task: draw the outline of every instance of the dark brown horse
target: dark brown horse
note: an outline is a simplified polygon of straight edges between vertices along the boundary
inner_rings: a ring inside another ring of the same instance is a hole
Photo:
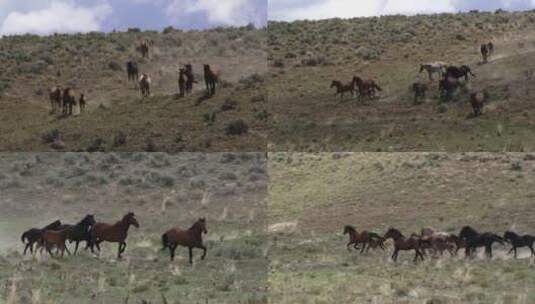
[[[204,67],[204,77],[208,96],[212,96],[215,95],[216,91],[216,84],[218,84],[219,80],[219,75],[220,73],[211,69],[210,65],[205,64]]]
[[[414,104],[419,104],[418,99],[421,98],[425,99],[426,97],[426,93],[428,89],[428,85],[426,83],[416,82],[412,84],[411,89],[411,90],[414,94]]]
[[[411,237],[407,238],[398,230],[394,228],[389,228],[389,229],[384,236],[385,239],[392,238],[394,242],[394,251],[392,255],[392,259],[397,262],[399,251],[405,251],[414,250],[415,254],[414,261],[416,262],[419,257],[423,262],[424,257],[420,249],[421,247],[419,239],[415,237]]]
[[[378,86],[375,81],[370,79],[366,80],[363,79],[357,76],[354,76],[352,82],[355,83],[359,91],[359,100],[362,100],[363,97],[369,97],[370,99],[376,97],[376,90],[378,91],[382,91],[381,87]]]
[[[174,261],[175,251],[178,245],[188,247],[189,251],[189,261],[192,265],[193,255],[193,248],[199,248],[203,250],[203,254],[201,260],[205,258],[207,250],[203,244],[202,235],[207,233],[206,224],[205,218],[199,218],[188,230],[184,230],[177,228],[173,228],[165,232],[162,236],[162,242],[163,246],[162,251],[169,247],[171,261]]]
[[[140,43],[140,44],[137,48],[137,50],[141,53],[142,57],[142,58],[149,57],[147,58],[151,57],[149,55],[150,48],[149,47],[149,41],[145,40],[144,41]]]
[[[492,55],[494,51],[494,46],[492,42],[490,42],[486,44],[482,44],[480,48],[483,59],[483,63],[487,63],[488,61],[488,60]]]
[[[179,89],[179,95],[180,97],[184,97],[186,92],[186,69],[184,68],[180,68],[179,71],[178,85]]]
[[[186,64],[185,67],[186,87],[186,94],[191,94],[193,90],[193,84],[197,82],[194,75],[193,68],[191,64]]]
[[[361,232],[357,232],[357,231],[354,227],[350,225],[346,225],[344,228],[344,235],[349,233],[349,241],[346,246],[349,251],[352,244],[355,249],[358,249],[358,244],[363,244],[360,253],[362,254],[366,248],[366,253],[372,245],[370,244],[374,243],[373,246],[377,245],[379,247],[384,250],[384,238],[373,232],[369,232],[365,230]]]
[[[150,97],[151,91],[150,93],[151,78],[146,74],[141,74],[140,78],[139,79],[139,87],[142,98],[149,97]]]
[[[127,68],[127,81],[136,83],[139,77],[139,72],[137,63],[132,61],[128,61],[126,64]]]
[[[340,81],[336,80],[332,80],[330,88],[336,88],[336,91],[335,96],[339,94],[340,94],[341,100],[342,102],[345,93],[348,92],[353,96],[354,96],[355,90],[355,86],[354,82],[352,82],[348,84],[344,84]]]
[[[74,90],[71,88],[66,88],[63,92],[63,115],[72,115],[73,113],[73,108],[76,103],[76,98]]]
[[[39,243],[41,247],[41,253],[44,247],[51,256],[53,256],[51,248],[55,246],[57,248],[56,255],[59,255],[59,251],[63,257],[66,250],[69,255],[71,254],[65,244],[70,234],[70,228],[64,228],[66,229],[56,231],[52,230],[44,230],[41,236]]]
[[[36,243],[40,240],[42,232],[46,230],[58,230],[60,229],[62,225],[60,221],[56,220],[50,224],[40,229],[38,228],[32,228],[24,232],[21,236],[21,240],[25,245],[24,251],[23,254],[25,255],[28,249],[30,249],[30,252],[33,253],[33,248],[35,243]]]
[[[470,103],[472,107],[473,111],[475,117],[482,115],[482,111],[484,106],[484,104],[486,101],[486,94],[479,92],[475,92],[470,94]]]
[[[62,89],[60,86],[56,86],[52,88],[51,88],[49,92],[49,98],[51,106],[51,113],[54,114],[60,111],[62,102]]]
[[[124,252],[127,245],[125,241],[127,237],[129,227],[132,225],[137,228],[139,228],[139,224],[133,212],[129,212],[119,221],[114,224],[102,223],[95,223],[91,231],[91,250],[93,254],[95,245],[100,253],[100,243],[104,241],[111,242],[119,243],[118,250],[118,259],[120,259],[123,252]]]
[[[85,111],[87,102],[86,101],[85,94],[83,93],[81,93],[79,100],[80,113],[86,112]]]

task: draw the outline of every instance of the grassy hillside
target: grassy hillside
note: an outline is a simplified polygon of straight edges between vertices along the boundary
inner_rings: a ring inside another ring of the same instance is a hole
[[[396,227],[406,235],[426,227],[457,233],[462,226],[469,224],[482,231],[493,231],[501,234],[509,228],[521,233],[535,234],[533,202],[534,188],[535,157],[530,154],[491,154],[487,153],[453,154],[400,153],[396,154],[368,153],[272,153],[269,160],[270,198],[268,209],[268,228],[272,245],[270,252],[271,267],[269,281],[274,302],[282,303],[528,303],[535,300],[533,262],[529,257],[529,251],[521,251],[520,259],[514,260],[506,252],[510,246],[494,245],[495,257],[489,261],[480,256],[473,260],[465,260],[461,252],[457,257],[428,258],[424,263],[412,264],[413,253],[401,253],[397,263],[391,262],[392,245],[390,240],[386,251],[376,250],[363,255],[346,251],[347,235],[342,234],[344,225],[355,225],[358,230],[370,230],[383,234],[390,227]]]
[[[535,128],[532,112],[533,86],[532,72],[535,67],[532,63],[535,35],[532,30],[535,12],[502,13],[476,13],[406,16],[388,16],[377,18],[333,19],[319,21],[271,22],[269,26],[269,78],[268,91],[273,117],[270,130],[270,151],[322,151],[531,151],[535,144],[529,135]],[[427,73],[418,74],[420,63],[442,61],[456,65],[469,64],[477,75],[450,104],[439,102],[437,83],[431,82],[426,102],[415,106],[409,87],[415,81],[428,82]],[[383,89],[376,100],[360,102],[347,98],[342,104],[329,87],[334,78],[348,83],[354,75],[375,79]],[[490,97],[483,116],[475,119],[470,118],[471,108],[468,103],[468,92],[486,90]],[[488,64],[481,64],[480,44],[493,40],[496,52]]]
[[[0,202],[0,300],[9,303],[73,303],[139,303],[144,300],[154,303],[204,303],[217,299],[217,303],[265,303],[267,272],[266,245],[264,232],[267,188],[266,161],[263,154],[185,153],[174,155],[159,153],[122,153],[100,154],[69,153],[63,154],[49,153],[33,154],[0,154],[0,187],[2,194]],[[123,260],[116,260],[117,244],[103,243],[100,258],[82,250],[79,255],[60,258],[22,256],[23,245],[20,241],[21,232],[31,227],[40,227],[58,218],[67,223],[74,223],[89,213],[95,214],[96,221],[116,222],[128,211],[134,211],[140,224],[140,229],[130,228]],[[194,250],[194,266],[189,266],[187,248],[178,248],[175,262],[170,262],[168,252],[161,251],[161,233],[172,227],[188,228],[200,216],[206,216],[208,233],[205,240],[208,251],[205,261],[200,260],[200,251]]]
[[[101,149],[107,151],[142,151],[155,149],[159,151],[254,151],[266,146],[266,99],[263,84],[266,69],[265,40],[266,31],[244,27],[185,32],[176,30],[163,32],[96,33],[42,37],[26,35],[0,38],[0,64],[2,68],[0,76],[0,117],[2,130],[0,151],[44,151],[53,150],[49,143],[42,140],[43,133],[58,130],[65,144],[64,150],[71,151],[87,150],[95,140],[105,141]],[[48,89],[58,84],[74,87],[77,93],[84,92],[88,100],[88,113],[65,119],[49,114]],[[130,60],[138,61],[140,73],[148,73],[152,79],[152,97],[143,101],[133,83],[127,83],[125,63]],[[192,63],[198,82],[194,88],[194,95],[181,99],[175,98],[178,91],[178,66],[187,63]],[[222,87],[215,97],[204,100],[204,85],[201,66],[206,63],[221,71]],[[154,41],[150,58],[144,60],[135,48],[143,38]],[[241,135],[227,135],[226,126],[241,119],[248,127],[248,132]],[[224,102],[235,104],[234,108],[223,113],[219,113]],[[126,135],[126,142],[114,145],[114,137]],[[204,120],[214,112],[218,113],[214,122]]]

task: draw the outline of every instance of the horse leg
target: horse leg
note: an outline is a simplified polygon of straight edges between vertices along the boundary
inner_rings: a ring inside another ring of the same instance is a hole
[[[353,243],[351,241],[347,243],[346,247],[348,251],[351,251],[350,247]]]
[[[192,247],[188,247],[189,251],[189,260],[190,264],[193,264],[192,260],[193,256],[193,251],[192,253],[193,248]]]
[[[396,247],[391,257],[394,262],[398,261],[397,260],[398,253],[399,249],[397,248]]]
[[[177,245],[171,245],[170,247],[169,245],[170,256],[170,260],[173,261],[175,256],[175,251],[177,247]]]
[[[27,249],[28,251],[29,245],[31,243],[27,243],[25,246],[23,253],[23,255],[26,255]]]
[[[368,243],[364,242],[363,245],[363,246],[360,251],[360,254],[363,254],[365,247],[366,249],[366,244]],[[369,248],[369,245],[368,246]]]
[[[74,256],[75,255],[76,255],[79,245],[79,242],[81,242],[77,240],[75,244]]]
[[[531,255],[529,256],[535,256],[535,251],[533,247],[533,244],[532,244],[527,247],[529,247],[531,251]]]
[[[201,256],[201,260],[204,260],[206,256],[207,252],[207,248],[203,245],[202,244],[199,248],[203,250],[203,255]]]
[[[121,259],[121,257],[122,249],[121,251],[122,243],[119,243],[118,246],[118,253],[117,258],[120,259]]]
[[[65,243],[64,243],[62,247],[64,252],[65,250],[69,256],[70,254],[71,256],[71,253]],[[62,255],[63,257],[63,252]]]

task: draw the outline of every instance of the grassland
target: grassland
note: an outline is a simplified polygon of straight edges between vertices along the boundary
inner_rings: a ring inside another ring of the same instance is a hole
[[[347,236],[342,234],[344,225],[355,225],[358,230],[371,230],[382,234],[391,226],[398,228],[406,235],[426,227],[457,233],[462,226],[469,224],[482,231],[494,231],[501,234],[507,229],[513,229],[521,233],[534,233],[533,210],[535,156],[522,153],[479,153],[457,154],[434,153],[287,153],[277,152],[269,155],[270,197],[268,208],[268,226],[270,245],[270,265],[269,284],[273,303],[532,303],[535,299],[533,261],[525,250],[517,261],[505,253],[510,247],[494,246],[495,256],[491,261],[480,257],[468,261],[461,255],[452,258],[447,254],[440,258],[429,258],[421,263],[413,264],[411,253],[402,253],[396,264],[389,259],[392,250],[390,241],[386,251],[377,250],[361,255],[355,251],[346,251]]]
[[[44,134],[57,130],[64,144],[62,151],[79,151],[94,150],[95,142],[100,142],[96,150],[105,151],[259,151],[265,149],[267,134],[266,94],[263,83],[266,71],[266,29],[240,28],[219,28],[206,31],[186,31],[172,30],[161,33],[149,31],[140,32],[94,33],[40,37],[29,35],[0,38],[0,63],[2,70],[0,77],[0,126],[3,131],[0,137],[0,151],[52,151],[51,143],[42,139]],[[64,119],[49,113],[48,89],[57,85],[73,87],[77,93],[84,92],[88,100],[88,113]],[[130,60],[138,62],[140,73],[148,73],[152,79],[152,97],[142,100],[133,83],[127,83],[125,63]],[[194,94],[184,98],[178,98],[178,66],[188,63],[193,64],[194,72],[199,83],[194,86]],[[206,63],[222,71],[221,86],[214,98],[206,99],[201,66]],[[154,41],[150,58],[143,59],[135,49],[143,38]],[[240,134],[228,134],[227,127],[238,120],[247,125],[247,131]],[[223,104],[232,104],[232,107],[222,110]],[[126,139],[117,141],[118,137]]]
[[[268,92],[273,117],[270,123],[269,150],[274,151],[478,151],[532,151],[535,145],[530,135],[534,130],[532,103],[533,97],[532,60],[535,38],[532,25],[535,20],[535,12],[495,13],[479,13],[404,16],[388,16],[371,18],[333,19],[317,21],[273,22],[269,23],[268,54],[269,69]],[[409,88],[414,81],[428,82],[427,73],[418,74],[420,63],[442,61],[457,65],[469,64],[477,76],[449,103],[439,101],[437,83],[431,81],[427,99],[416,106]],[[375,79],[383,89],[378,99],[359,101],[347,98],[342,103],[329,86],[334,78],[348,83],[354,75]],[[483,116],[475,119],[470,117],[471,109],[468,102],[468,92],[487,90],[489,97]],[[481,64],[480,44],[493,41],[496,46],[495,54],[488,64]]]
[[[36,153],[0,154],[0,187],[2,194],[0,201],[0,303],[143,303],[239,303],[267,303],[267,246],[265,234],[265,222],[267,191],[266,160],[264,154],[252,153],[233,154],[229,153],[181,153],[177,155],[158,153]],[[116,260],[116,244],[104,244],[100,258],[82,250],[79,255],[60,258],[50,258],[46,255],[22,256],[21,232],[31,227],[40,227],[58,218],[67,223],[74,223],[89,213],[95,214],[97,221],[115,222],[128,211],[134,211],[140,224],[140,229],[131,228],[127,240],[128,246],[122,260]],[[188,227],[200,216],[206,216],[208,233],[205,240],[208,250],[207,258],[201,262],[199,251],[194,252],[194,266],[189,266],[186,248],[178,249],[175,261],[171,263],[167,252],[161,251],[160,235],[171,227]]]

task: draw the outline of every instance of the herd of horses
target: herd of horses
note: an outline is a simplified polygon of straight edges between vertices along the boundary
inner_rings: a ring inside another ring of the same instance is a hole
[[[514,257],[517,258],[517,249],[523,247],[528,247],[531,252],[531,256],[535,256],[535,251],[533,246],[535,242],[535,236],[529,235],[519,235],[512,231],[505,231],[503,237],[491,232],[485,232],[481,233],[469,226],[463,226],[458,235],[453,233],[435,231],[433,228],[423,228],[419,234],[413,233],[408,237],[404,236],[400,231],[394,228],[389,228],[383,236],[366,230],[359,232],[352,225],[345,225],[343,234],[349,234],[349,241],[346,246],[349,251],[353,248],[358,249],[361,244],[360,253],[367,252],[370,248],[374,249],[379,248],[385,250],[384,242],[388,239],[393,239],[394,252],[390,257],[396,262],[400,251],[410,251],[414,250],[415,254],[414,259],[415,262],[419,259],[423,261],[428,251],[434,256],[443,255],[446,250],[451,256],[455,256],[462,247],[465,252],[465,257],[474,257],[478,248],[485,247],[485,254],[488,258],[492,258],[492,247],[495,242],[505,246],[507,242],[512,246],[508,254],[514,253]]]
[[[56,256],[64,256],[64,253],[71,254],[67,245],[67,241],[71,243],[75,242],[75,246],[73,254],[76,254],[80,243],[85,242],[85,250],[90,249],[93,254],[96,248],[99,254],[101,250],[100,245],[103,242],[118,243],[118,251],[117,258],[121,259],[124,252],[127,246],[126,240],[130,226],[141,227],[133,212],[129,212],[118,221],[112,224],[101,222],[96,222],[94,215],[88,214],[84,218],[74,225],[66,224],[62,224],[59,219],[42,228],[32,228],[24,232],[21,236],[21,240],[25,246],[23,253],[25,256],[28,250],[34,255],[38,250],[41,255],[45,249],[51,256],[54,256],[52,249],[56,248]],[[202,234],[207,234],[206,219],[201,217],[188,229],[172,228],[165,232],[161,237],[163,247],[162,250],[169,249],[171,261],[174,260],[175,250],[179,245],[189,248],[189,263],[193,264],[193,249],[198,248],[203,250],[202,260],[206,257],[207,248],[203,244]]]
[[[439,97],[450,101],[456,90],[468,82],[470,77],[477,77],[468,65],[461,65],[459,66],[451,65],[445,62],[437,61],[438,62],[425,63],[420,65],[419,75],[424,71],[428,72],[429,82],[433,82],[435,73],[439,75],[438,87]],[[358,100],[361,101],[365,96],[371,99],[376,97],[376,91],[383,91],[373,79],[364,80],[356,76],[354,76],[351,82],[347,83],[337,80],[332,80],[330,88],[336,88],[335,96],[339,94],[342,102],[344,99],[344,95],[348,92],[352,97],[358,92]],[[474,112],[474,116],[480,116],[482,113],[483,106],[487,99],[486,95],[482,92],[471,92],[469,100]],[[429,89],[429,83],[418,81],[410,85],[410,89],[414,94],[414,104],[418,104],[421,98],[426,99],[426,93]],[[483,59],[483,63],[488,63],[489,58],[494,54],[494,44],[490,42],[481,45],[480,51]]]
[[[55,114],[59,113],[65,116],[72,115],[77,102],[81,113],[85,112],[86,102],[86,96],[82,93],[77,101],[75,96],[74,89],[69,87],[63,89],[60,85],[52,87],[49,91],[49,98],[51,106],[51,114]],[[148,73],[140,73],[138,63],[130,59],[126,64],[127,78],[127,83],[134,82],[135,86],[139,89],[142,98],[151,97],[151,85],[152,81]],[[193,92],[193,84],[198,83],[195,79],[192,64],[188,63],[178,69],[178,81],[179,97],[183,97]],[[216,94],[216,87],[220,82],[221,71],[212,69],[210,65],[204,63],[203,68],[207,96],[210,97]],[[150,59],[150,48],[155,45],[153,40],[143,40],[135,49],[140,52],[143,59],[147,58]]]

